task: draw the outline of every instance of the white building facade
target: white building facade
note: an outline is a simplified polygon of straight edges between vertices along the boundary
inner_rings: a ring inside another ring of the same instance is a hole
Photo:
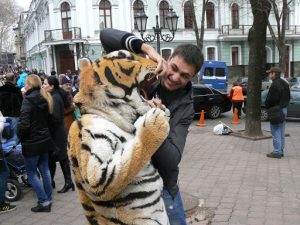
[[[23,51],[23,58],[28,68],[42,70],[48,75],[52,69],[60,73],[65,73],[67,69],[77,70],[77,61],[79,57],[86,56],[93,60],[101,56],[102,50],[99,38],[100,30],[106,27],[111,27],[132,32],[139,36],[134,24],[134,13],[144,11],[148,17],[147,28],[146,32],[153,33],[152,27],[156,24],[156,14],[159,18],[160,26],[164,27],[163,32],[168,33],[165,20],[169,9],[173,9],[179,17],[178,24],[178,29],[172,42],[161,42],[161,54],[167,58],[177,46],[183,43],[197,43],[191,20],[190,1],[184,0],[32,0],[29,10],[24,13],[18,25],[20,47]],[[210,0],[206,9],[205,31],[203,53],[206,60],[216,60],[225,61],[231,67],[233,72],[243,75],[247,74],[247,66],[249,59],[249,48],[247,40],[248,32],[252,24],[253,17],[249,1],[243,0]],[[287,48],[286,62],[288,67],[286,76],[295,75],[300,69],[300,44],[300,0],[293,0],[290,6],[286,32]],[[268,30],[266,50],[267,56],[266,61],[271,65],[278,63],[278,52]],[[199,28],[201,23],[202,0],[195,0],[195,10]],[[271,24],[275,25],[274,14],[272,11],[270,17]],[[153,42],[154,48],[157,43]],[[277,8],[281,8],[280,3]]]

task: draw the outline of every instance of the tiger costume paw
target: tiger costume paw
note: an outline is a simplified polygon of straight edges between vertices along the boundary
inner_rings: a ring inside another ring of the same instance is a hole
[[[158,108],[151,108],[146,114],[141,117],[135,122],[136,132],[137,137],[139,138],[143,145],[151,146],[151,147],[155,148],[155,150],[160,146],[167,136],[169,132],[169,122],[168,124],[169,117],[169,113],[168,112],[166,113],[162,110]]]

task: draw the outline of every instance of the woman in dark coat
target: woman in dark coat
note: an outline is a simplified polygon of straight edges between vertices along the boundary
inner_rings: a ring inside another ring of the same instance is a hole
[[[26,95],[22,104],[17,133],[18,136],[22,145],[22,152],[29,182],[33,188],[38,198],[38,206],[31,208],[31,211],[36,212],[50,212],[51,210],[52,193],[51,180],[48,164],[48,152],[53,149],[54,145],[50,135],[49,127],[49,121],[50,115],[53,111],[53,103],[51,95],[41,88],[42,84],[40,78],[36,75],[28,75],[25,81],[25,85]],[[37,174],[37,168],[42,176],[42,184]]]
[[[54,106],[52,119],[50,127],[50,132],[53,140],[56,146],[49,158],[49,167],[52,179],[52,184],[55,188],[54,177],[56,169],[56,162],[59,161],[64,177],[65,181],[65,185],[62,189],[57,192],[60,193],[64,193],[71,189],[74,191],[74,185],[72,181],[69,162],[67,154],[67,136],[65,127],[64,122],[64,107],[68,104],[65,99],[65,95],[59,85],[58,79],[52,75],[44,80],[43,88],[53,96],[53,102]]]

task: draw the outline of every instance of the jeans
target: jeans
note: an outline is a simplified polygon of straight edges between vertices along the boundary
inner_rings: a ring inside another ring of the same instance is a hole
[[[37,196],[38,200],[38,202],[44,206],[48,205],[51,203],[52,197],[52,192],[51,179],[49,170],[48,165],[48,153],[44,153],[44,154],[36,156],[30,157],[24,157],[25,165],[28,177],[29,182],[34,190]],[[38,169],[41,175],[42,179],[42,183],[37,174],[37,169]]]
[[[285,120],[283,123],[275,124],[270,124],[273,141],[273,153],[276,154],[283,154],[285,145]],[[285,115],[286,117],[287,112],[287,108],[282,108],[283,112]]]
[[[240,117],[242,113],[242,108],[243,102],[237,102],[233,101],[232,103],[233,105],[232,110],[233,108],[233,114],[236,107],[238,111],[238,117]]]
[[[163,198],[164,202],[167,212],[169,219],[170,225],[187,225],[186,220],[185,214],[181,197],[180,193],[178,192],[174,198],[173,200],[173,198],[165,188],[163,191]]]
[[[7,187],[7,181],[9,174],[9,170],[6,162],[4,158],[3,160],[0,160],[0,205],[4,203],[5,201],[5,194]]]

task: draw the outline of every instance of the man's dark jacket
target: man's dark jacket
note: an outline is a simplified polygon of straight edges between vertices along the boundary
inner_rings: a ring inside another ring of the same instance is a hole
[[[22,151],[23,155],[29,157],[39,155],[47,152],[53,149],[53,142],[51,138],[50,133],[48,126],[49,119],[48,106],[47,102],[41,95],[39,89],[31,89],[26,92],[26,96],[23,101],[20,118],[19,121],[17,134],[20,139],[22,146]]]
[[[0,88],[0,109],[2,113],[4,116],[15,117],[19,117],[22,103],[22,94],[18,87],[12,83],[8,82],[7,82],[1,87]]]
[[[282,108],[284,108],[288,106],[290,99],[290,91],[288,83],[279,77],[278,77],[274,80],[273,80],[268,93],[267,97],[265,101],[265,105],[267,109],[271,108],[273,106],[279,106]]]
[[[177,184],[178,180],[179,169],[178,166],[182,156],[188,132],[188,128],[193,120],[194,114],[192,95],[192,86],[189,81],[185,88],[173,91],[169,91],[165,89],[158,83],[153,86],[152,91],[152,95],[160,98],[165,106],[169,109],[171,114],[169,123],[170,125],[170,131],[166,140],[153,156],[152,159],[153,164],[157,169],[163,180],[164,186],[173,197],[176,195],[179,189]],[[140,49],[142,44],[142,40],[134,36],[133,34],[113,29],[106,29],[100,32],[100,36],[101,42],[106,52],[109,52],[124,49],[138,53],[142,53]]]

